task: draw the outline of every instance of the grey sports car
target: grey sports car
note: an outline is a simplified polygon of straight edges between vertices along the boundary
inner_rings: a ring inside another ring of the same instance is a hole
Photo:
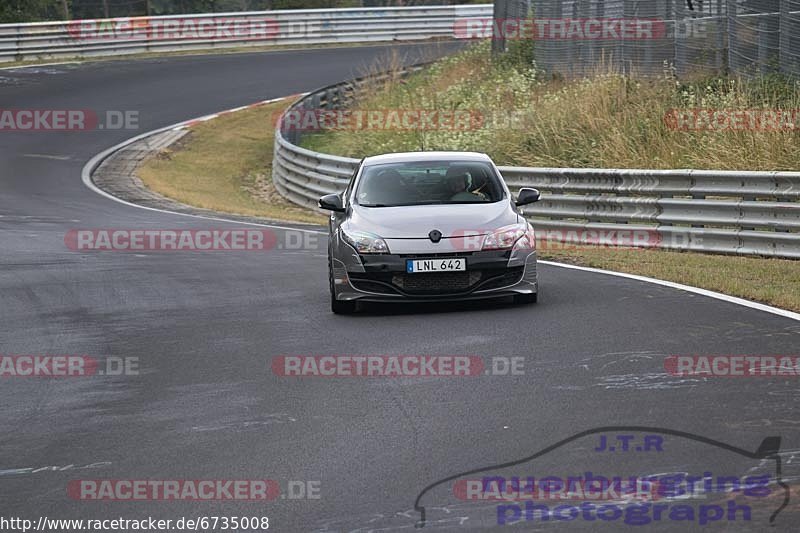
[[[343,193],[327,195],[319,199],[319,207],[330,211],[328,259],[331,306],[333,313],[353,313],[359,301],[407,301],[419,302],[512,296],[519,303],[536,302],[538,289],[534,230],[517,208],[539,200],[539,191],[523,187],[514,201],[491,158],[483,154],[464,152],[414,152],[382,155],[363,159]]]

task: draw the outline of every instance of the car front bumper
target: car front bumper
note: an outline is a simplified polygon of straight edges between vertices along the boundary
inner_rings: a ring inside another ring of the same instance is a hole
[[[343,250],[333,256],[333,283],[336,299],[344,301],[407,302],[469,300],[538,293],[536,252],[529,250],[513,252],[509,250],[437,254],[433,253],[359,255],[345,243],[341,243]],[[446,258],[463,257],[467,263],[467,271],[461,272],[406,273],[406,261],[410,259]]]

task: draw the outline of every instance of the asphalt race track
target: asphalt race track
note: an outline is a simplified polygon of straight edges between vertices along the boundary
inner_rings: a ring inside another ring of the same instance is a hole
[[[0,109],[138,110],[139,129],[62,132],[0,132],[0,354],[84,354],[96,357],[138,358],[139,374],[72,378],[0,377],[0,512],[21,518],[194,518],[202,516],[269,516],[272,531],[360,531],[413,530],[420,517],[413,504],[424,488],[450,476],[523,458],[575,433],[606,426],[647,426],[691,433],[754,452],[765,437],[780,436],[781,476],[791,487],[791,500],[769,527],[767,521],[784,494],[756,502],[752,520],[707,525],[728,531],[796,531],[799,518],[794,482],[800,477],[800,384],[797,377],[681,378],[666,373],[663,358],[673,354],[795,354],[800,344],[800,323],[792,319],[675,289],[607,275],[540,265],[540,303],[521,307],[506,302],[418,307],[373,305],[354,317],[334,316],[329,309],[324,238],[301,250],[274,249],[268,252],[80,253],[66,248],[63,237],[72,228],[200,229],[237,225],[134,208],[96,194],[81,182],[81,167],[96,154],[134,135],[212,112],[308,90],[354,76],[389,46],[131,60],[0,70]],[[418,354],[524,358],[523,374],[430,378],[296,378],[275,376],[270,367],[274,356],[306,354]],[[261,501],[85,501],[67,495],[68,482],[81,479],[128,480],[273,480],[314,482],[320,498]],[[659,472],[713,469],[715,474],[738,475],[766,465],[722,450],[666,436],[663,452],[613,457],[618,465],[637,460],[658,462]],[[455,502],[442,492],[422,496],[427,509],[426,529],[492,529],[493,511]],[[604,469],[591,461],[596,437],[546,455],[548,473],[565,474],[579,460],[583,470]],[[617,521],[550,522],[505,527],[516,530],[625,530]],[[693,524],[664,519],[649,528],[685,532]],[[411,63],[420,59],[420,48],[397,46]]]

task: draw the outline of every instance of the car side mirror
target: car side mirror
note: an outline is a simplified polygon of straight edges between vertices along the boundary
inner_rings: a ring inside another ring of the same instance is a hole
[[[332,211],[337,212],[345,212],[340,194],[329,194],[320,198],[318,202],[319,207],[323,209]]]
[[[521,206],[536,202],[540,199],[540,193],[537,189],[533,188],[521,188],[518,195],[517,199],[515,202],[515,206]]]

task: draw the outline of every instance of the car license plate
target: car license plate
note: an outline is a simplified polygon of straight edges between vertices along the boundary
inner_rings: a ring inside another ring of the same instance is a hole
[[[408,260],[406,268],[408,273],[440,272],[455,271],[466,271],[466,258],[441,258],[439,259],[430,259]]]

